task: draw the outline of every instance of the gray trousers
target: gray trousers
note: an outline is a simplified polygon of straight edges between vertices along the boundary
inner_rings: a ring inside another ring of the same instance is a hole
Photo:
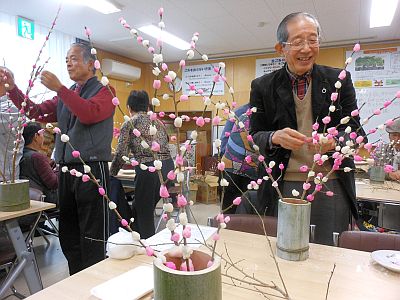
[[[323,191],[327,191],[326,187],[316,194],[311,207],[311,217],[310,224],[316,225],[315,230],[315,238],[314,243],[329,245],[333,245],[333,232],[342,232],[348,230],[351,218],[349,202],[345,192],[337,179],[333,179],[327,181],[326,185],[329,190],[334,192],[333,197],[328,197]],[[302,186],[304,182],[296,181],[285,181],[283,187],[282,193],[284,197],[292,197],[292,190],[295,189],[301,194],[303,190]],[[313,183],[309,191],[313,191],[315,187]]]

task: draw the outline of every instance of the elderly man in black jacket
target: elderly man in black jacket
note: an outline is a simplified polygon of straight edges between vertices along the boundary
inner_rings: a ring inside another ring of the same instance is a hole
[[[304,182],[309,174],[298,171],[301,164],[311,167],[314,153],[328,153],[335,150],[335,140],[333,139],[316,147],[311,142],[312,126],[314,122],[319,123],[318,133],[322,133],[324,126],[322,119],[328,114],[331,103],[331,95],[335,90],[335,83],[341,70],[315,64],[319,51],[320,26],[315,17],[307,13],[294,13],[285,17],[280,24],[277,31],[278,42],[274,48],[287,60],[285,66],[281,69],[253,80],[251,87],[250,105],[257,108],[257,112],[252,114],[250,127],[255,143],[259,146],[267,164],[271,161],[284,164],[283,175],[278,183],[284,197],[291,197],[294,189],[302,193]],[[329,190],[334,192],[334,197],[328,197],[324,192],[317,193],[312,205],[311,224],[316,224],[315,243],[332,244],[332,232],[341,232],[348,229],[351,213],[357,220],[354,173],[337,170],[331,174],[326,185]],[[353,130],[359,127],[359,120],[356,116],[345,125],[340,125],[340,120],[357,108],[355,94],[350,75],[347,71],[335,105],[335,111],[330,113],[331,121],[327,127],[338,126],[339,136],[344,134],[344,129],[349,125]],[[258,210],[276,216],[278,196],[270,181],[264,181],[258,193]],[[317,168],[316,173],[320,172],[326,175],[333,165],[330,160]],[[352,159],[346,158],[340,167],[341,170],[345,167],[355,168]],[[272,175],[275,179],[279,177],[281,171],[275,166]],[[262,177],[266,171],[261,167]]]

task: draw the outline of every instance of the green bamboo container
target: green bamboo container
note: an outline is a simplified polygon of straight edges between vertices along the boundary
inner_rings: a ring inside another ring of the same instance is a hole
[[[153,265],[154,273],[154,299],[157,300],[215,300],[222,300],[221,265],[220,258],[216,257],[213,265],[207,268],[207,264],[210,259],[210,255],[200,251],[195,250],[191,256],[195,270],[190,272],[174,270],[167,267],[158,260],[155,260]],[[173,261],[177,266],[181,264],[182,259],[170,258],[166,255],[168,261]]]
[[[17,180],[13,183],[0,183],[0,211],[5,212],[9,212],[22,210],[30,208],[29,185],[29,180]]]

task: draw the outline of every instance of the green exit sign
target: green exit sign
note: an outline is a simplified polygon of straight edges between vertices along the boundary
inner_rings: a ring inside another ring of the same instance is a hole
[[[18,29],[18,36],[32,40],[34,40],[34,22],[31,20],[19,16],[17,17]]]

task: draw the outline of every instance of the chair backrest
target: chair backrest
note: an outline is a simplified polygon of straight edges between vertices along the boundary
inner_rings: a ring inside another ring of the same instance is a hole
[[[378,250],[400,250],[400,235],[396,234],[391,234],[374,232],[362,231],[345,231],[341,233],[339,240],[339,247],[357,250],[371,252]]]
[[[224,216],[229,216],[230,220],[227,224],[226,229],[233,230],[250,233],[264,235],[264,231],[263,229],[262,222],[258,215],[242,214],[228,214]],[[277,218],[269,216],[261,216],[264,223],[266,232],[268,236],[276,237],[277,233]],[[211,224],[215,227],[217,226],[217,222],[214,217]]]

